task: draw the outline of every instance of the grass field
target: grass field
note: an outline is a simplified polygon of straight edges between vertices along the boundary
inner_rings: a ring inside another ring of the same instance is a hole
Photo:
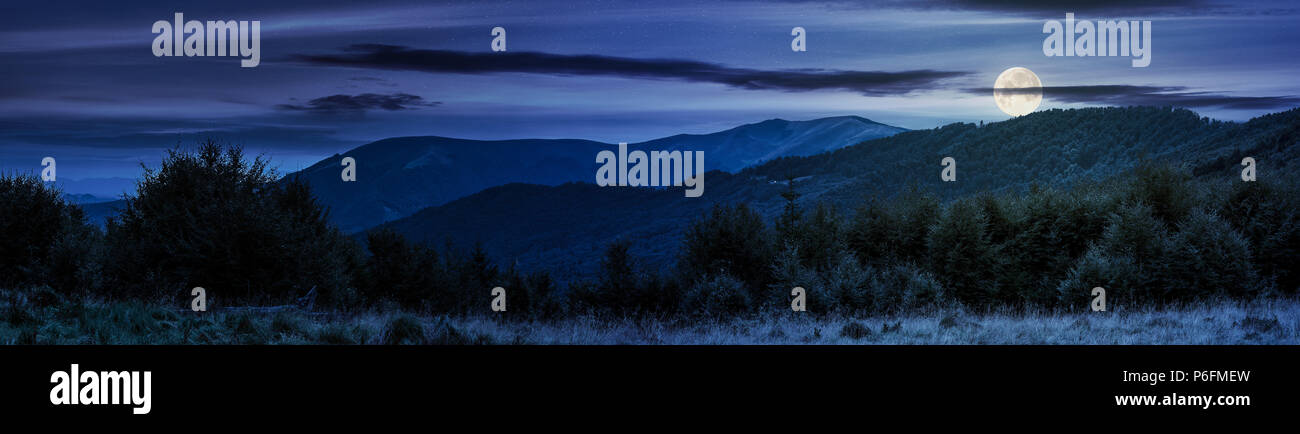
[[[725,319],[691,318],[606,318],[584,315],[552,321],[507,321],[485,315],[460,317],[432,316],[389,310],[352,313],[283,313],[267,314],[175,311],[137,303],[68,300],[49,291],[0,291],[0,343],[8,344],[579,344],[619,345],[772,344],[986,344],[1009,345],[1040,344],[1200,344],[1223,345],[1252,344],[1300,344],[1300,299],[1276,298],[1247,301],[1215,301],[1167,308],[1078,313],[1018,311],[970,314],[955,308],[908,314],[859,317],[825,316],[785,313]]]

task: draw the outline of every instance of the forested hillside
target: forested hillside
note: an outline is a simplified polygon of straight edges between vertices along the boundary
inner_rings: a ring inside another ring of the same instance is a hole
[[[626,239],[631,252],[654,269],[675,262],[674,251],[691,216],[699,216],[716,204],[746,203],[763,218],[772,219],[783,210],[786,179],[795,179],[796,206],[812,209],[819,203],[846,214],[870,198],[890,199],[905,189],[923,191],[945,201],[982,192],[1025,192],[1033,184],[1064,189],[1083,182],[1097,182],[1147,162],[1181,165],[1198,177],[1230,177],[1238,175],[1241,155],[1255,155],[1261,176],[1274,176],[1295,165],[1297,130],[1300,126],[1300,109],[1269,115],[1241,124],[1210,120],[1185,109],[1132,107],[1050,110],[987,125],[961,123],[928,130],[910,131],[813,156],[783,158],[731,174],[716,172],[707,173],[703,198],[684,198],[678,189],[597,188],[591,185],[569,184],[553,187],[510,185],[494,188],[439,207],[432,207],[386,226],[415,240],[466,247],[481,243],[491,257],[529,269],[554,270],[562,276],[583,276],[594,272],[597,255],[610,240]],[[944,183],[939,176],[943,157],[953,157],[957,163],[957,181]]]
[[[1026,307],[1072,310],[1085,309],[1091,287],[1105,287],[1113,304],[1133,309],[1219,298],[1246,300],[1296,293],[1300,278],[1292,266],[1300,257],[1300,183],[1284,171],[1294,166],[1296,110],[1241,124],[1207,122],[1181,110],[1136,108],[1054,111],[987,126],[956,125],[867,142],[831,154],[778,160],[737,174],[708,172],[704,198],[685,198],[680,189],[604,188],[582,183],[547,186],[516,184],[496,187],[350,238],[331,225],[310,186],[296,177],[276,181],[263,158],[246,158],[239,148],[206,143],[197,151],[172,150],[159,168],[148,170],[137,191],[103,230],[87,224],[83,210],[32,176],[0,176],[0,207],[0,288],[35,288],[33,295],[10,295],[10,322],[26,328],[28,306],[83,296],[183,304],[195,286],[220,294],[214,303],[280,303],[319,295],[319,305],[345,310],[391,303],[419,312],[458,314],[482,310],[490,287],[509,288],[511,318],[551,318],[594,311],[624,315],[726,315],[788,310],[790,288],[806,288],[809,311],[821,313],[901,312],[954,307],[977,310]],[[1024,170],[981,169],[1001,160],[975,151],[983,147],[1033,155],[1033,139],[1013,140],[1009,127],[1034,129],[1048,148],[1070,146],[1069,158],[1004,158]],[[1136,138],[1128,145],[1107,145],[1116,136],[1104,124],[1126,122],[1165,126],[1163,135],[1128,126],[1114,129]],[[1223,162],[1246,154],[1258,159],[1258,181],[1242,181],[1239,166]],[[939,183],[939,155],[958,158],[958,181]],[[1053,167],[1079,167],[1073,176],[1057,177]],[[777,173],[795,181],[776,181]]]

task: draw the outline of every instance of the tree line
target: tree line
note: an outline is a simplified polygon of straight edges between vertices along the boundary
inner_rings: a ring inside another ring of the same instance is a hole
[[[602,256],[598,275],[557,278],[544,271],[526,273],[492,261],[480,246],[466,251],[411,242],[391,229],[379,228],[354,239],[336,229],[306,183],[291,177],[280,180],[262,157],[247,158],[240,149],[207,141],[191,151],[173,149],[157,169],[146,169],[135,193],[102,230],[87,223],[80,209],[64,200],[61,193],[29,175],[0,175],[0,289],[42,285],[68,295],[141,300],[186,307],[191,287],[205,287],[213,304],[282,303],[317,289],[320,304],[339,311],[389,305],[422,312],[462,314],[488,311],[491,287],[507,288],[509,318],[542,319],[580,313],[619,315],[728,315],[762,311],[789,312],[792,287],[806,288],[808,310],[815,314],[901,311],[959,304],[970,309],[1031,306],[1069,310],[1086,309],[1092,287],[1106,288],[1110,305],[1147,306],[1218,297],[1244,297],[1295,293],[1300,277],[1293,269],[1300,247],[1297,182],[1274,178],[1243,182],[1193,176],[1190,168],[1146,162],[1135,170],[1067,188],[1041,186],[944,200],[916,185],[889,197],[867,197],[851,210],[820,203],[805,210],[798,206],[799,184],[787,179],[785,210],[770,222],[744,203],[720,204],[693,220],[683,235],[675,267],[647,270],[629,253],[627,240],[612,240]]]

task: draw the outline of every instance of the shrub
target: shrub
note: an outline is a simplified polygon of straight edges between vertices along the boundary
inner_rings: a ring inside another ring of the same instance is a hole
[[[539,271],[529,275],[525,281],[532,303],[529,310],[530,317],[537,319],[552,319],[563,315],[567,310],[567,304],[565,299],[558,289],[555,282],[548,273]]]
[[[1056,292],[1061,305],[1068,310],[1085,310],[1089,308],[1092,298],[1092,288],[1099,287],[1105,288],[1108,305],[1136,306],[1152,299],[1150,288],[1146,286],[1142,268],[1128,255],[1111,255],[1104,248],[1096,247],[1086,252],[1069,272],[1067,277],[1057,286]]]
[[[776,240],[779,246],[797,245],[798,230],[801,214],[795,201],[802,195],[795,190],[795,178],[792,176],[787,176],[785,181],[788,188],[780,194],[785,201],[782,213],[777,218],[774,224],[774,230],[776,233]]]
[[[1010,205],[1013,230],[998,247],[997,265],[998,298],[1002,303],[1052,306],[1058,302],[1057,286],[1092,243],[1099,239],[1107,226],[1109,215],[1114,208],[1106,193],[1087,188],[1080,188],[1066,192],[1031,185],[1027,194],[1017,199]]]
[[[685,294],[680,281],[653,273],[649,273],[642,292],[650,303],[642,303],[647,304],[652,308],[651,312],[660,315],[674,314],[680,311],[680,303]],[[751,297],[751,301],[757,299]],[[750,294],[758,293],[755,291]]]
[[[506,291],[508,302],[508,308],[504,313],[505,317],[518,320],[531,318],[535,309],[534,293],[526,281],[524,276],[512,267],[504,272],[501,281],[501,287]]]
[[[793,239],[799,250],[803,264],[815,270],[824,270],[835,265],[836,255],[847,247],[844,237],[844,231],[840,226],[843,219],[835,209],[820,202],[817,207],[806,217],[798,220]]]
[[[874,299],[873,310],[881,312],[895,312],[927,309],[944,303],[946,298],[942,287],[933,275],[910,263],[904,263],[881,268],[874,277],[871,285]]]
[[[612,243],[608,246],[600,263],[600,273],[596,288],[601,305],[616,312],[625,314],[638,312],[651,307],[642,298],[640,280],[634,268],[634,262],[628,251],[629,245],[628,241],[620,240]]]
[[[687,313],[717,316],[739,314],[749,309],[751,305],[748,291],[744,287],[743,282],[726,274],[719,274],[711,276],[706,276],[694,284],[685,294],[684,307]]]
[[[1089,305],[1092,287],[1103,287],[1106,291],[1108,304],[1135,306],[1150,303],[1161,303],[1181,296],[1177,289],[1170,286],[1170,267],[1173,261],[1170,231],[1163,222],[1155,217],[1151,208],[1141,202],[1120,207],[1112,216],[1100,239],[1074,265],[1067,276],[1057,287],[1057,298],[1070,309]]]
[[[677,282],[665,279],[656,274],[638,270],[635,259],[628,252],[630,244],[625,241],[615,241],[607,247],[601,260],[596,282],[572,282],[567,299],[556,293],[548,275],[537,277],[538,291],[544,292],[547,313],[545,317],[553,317],[568,306],[580,311],[609,313],[620,316],[637,315],[660,315],[675,312],[682,294]]]
[[[913,186],[888,203],[872,198],[860,207],[844,232],[845,244],[864,263],[878,265],[896,262],[921,261],[926,259],[929,231],[938,218],[940,209],[938,198]]]
[[[1062,202],[1057,191],[1033,186],[1024,198],[1017,203],[1016,232],[1007,234],[999,248],[999,254],[996,259],[1000,271],[997,276],[1000,290],[996,298],[1005,303],[1043,303],[1045,291],[1041,290],[1044,281],[1057,282],[1074,260],[1063,251],[1060,225]]]
[[[404,237],[386,226],[367,233],[367,248],[370,254],[365,263],[361,287],[363,297],[372,302],[382,299],[391,299],[406,308],[418,309],[427,307],[439,311],[452,310],[454,303],[446,294],[444,274],[435,251],[427,247],[411,245]]]
[[[390,318],[386,324],[381,334],[381,342],[385,345],[424,344],[426,335],[425,330],[419,319],[408,314],[399,314]]]
[[[1124,186],[1124,195],[1127,205],[1144,204],[1150,207],[1152,215],[1167,225],[1173,225],[1180,221],[1197,206],[1197,202],[1200,198],[1194,183],[1192,183],[1190,171],[1173,166],[1150,163],[1141,164],[1128,175],[1129,179]]]
[[[837,309],[838,297],[826,290],[824,285],[819,275],[803,265],[796,247],[790,245],[777,254],[771,269],[774,282],[770,284],[766,293],[760,295],[757,299],[762,305],[777,311],[788,311],[792,298],[791,293],[794,287],[801,287],[805,289],[805,305],[807,312],[815,314],[824,314]]]
[[[597,286],[589,281],[583,280],[575,280],[568,283],[567,294],[567,304],[570,311],[577,313],[595,313],[601,311],[602,307]]]
[[[1059,252],[1058,255],[1068,259],[1065,264],[1059,264],[1067,268],[1073,260],[1085,253],[1091,243],[1100,238],[1109,222],[1109,216],[1120,207],[1118,199],[1106,191],[1093,188],[1077,188],[1072,190],[1058,203],[1059,209],[1055,224]]]
[[[1246,237],[1251,247],[1260,273],[1273,279],[1282,290],[1293,293],[1300,287],[1300,273],[1293,264],[1300,255],[1300,200],[1300,192],[1293,184],[1289,185],[1274,180],[1262,179],[1255,182],[1233,182],[1218,207],[1219,214]]]
[[[881,264],[892,260],[895,256],[894,248],[898,246],[899,240],[892,238],[897,227],[901,224],[884,204],[873,198],[859,207],[846,229],[846,244],[862,262],[870,264]]]
[[[1111,218],[1109,224],[1095,247],[1099,252],[1112,258],[1109,262],[1122,268],[1127,268],[1122,264],[1129,263],[1133,265],[1130,276],[1123,279],[1125,285],[1119,292],[1130,295],[1132,303],[1164,303],[1170,296],[1168,283],[1171,246],[1171,234],[1164,222],[1155,217],[1153,209],[1141,203],[1120,208]],[[1108,301],[1111,288],[1105,287],[1108,292]]]
[[[239,146],[226,148],[208,140],[195,151],[171,150],[158,170],[146,168],[135,197],[127,199],[120,215],[107,221],[108,260],[104,267],[116,294],[187,300],[191,287],[202,286],[212,294],[222,294],[225,299],[284,302],[306,293],[314,286],[324,296],[340,293],[348,283],[348,240],[326,222],[325,211],[316,203],[307,186],[295,178],[277,182],[265,159],[246,160]]]
[[[97,254],[98,230],[86,224],[81,209],[65,201],[60,191],[45,184],[33,175],[0,175],[0,287],[14,287],[28,285],[47,285],[63,293],[93,291],[98,284]]]
[[[280,217],[288,222],[289,231],[285,235],[286,241],[298,251],[289,258],[291,269],[299,273],[299,278],[308,277],[289,295],[301,295],[306,284],[317,289],[318,303],[327,307],[346,308],[357,304],[353,278],[360,273],[361,257],[358,244],[345,235],[329,222],[328,210],[318,202],[309,185],[295,175],[291,178],[281,179],[271,191],[271,199],[276,202],[274,208],[284,213]]]
[[[1231,225],[1216,215],[1198,209],[1191,212],[1178,226],[1178,231],[1171,240],[1171,253],[1167,267],[1169,279],[1167,283],[1172,299],[1189,299],[1217,295],[1224,295],[1241,298],[1251,296],[1257,288],[1257,280],[1248,243]]]
[[[683,271],[687,281],[724,273],[733,276],[753,288],[764,288],[770,281],[769,270],[772,246],[768,232],[761,216],[745,204],[733,205],[715,205],[708,214],[692,223],[686,234],[679,269]]]
[[[831,295],[836,298],[838,310],[848,313],[862,311],[871,309],[874,299],[870,286],[873,270],[869,267],[863,267],[851,253],[842,250],[835,253],[833,263],[823,274],[823,288]]]
[[[1013,221],[1009,205],[1004,199],[987,192],[976,195],[976,202],[987,221],[987,229],[991,243],[998,244],[1006,242],[1019,230],[1018,225]]]
[[[895,255],[898,259],[915,263],[922,263],[929,252],[928,248],[932,230],[940,217],[940,203],[938,198],[916,186],[911,186],[908,190],[901,194],[894,205],[894,212],[900,224],[893,228],[893,233],[885,242],[893,243]]]
[[[455,284],[451,285],[446,297],[447,311],[464,312],[474,311],[482,308],[482,303],[490,294],[490,289],[501,285],[500,279],[502,271],[488,258],[487,253],[482,244],[476,244],[465,260],[459,260],[450,256],[447,261],[447,269],[456,275]]]
[[[988,307],[998,292],[994,278],[997,250],[990,241],[987,231],[987,219],[976,205],[969,201],[959,201],[951,204],[944,215],[933,227],[929,241],[929,249],[932,268],[944,286],[956,298],[971,307]]]

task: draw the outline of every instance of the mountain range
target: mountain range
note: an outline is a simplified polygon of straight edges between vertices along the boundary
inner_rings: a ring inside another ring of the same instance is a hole
[[[1085,180],[1099,180],[1130,169],[1148,159],[1187,165],[1200,176],[1236,176],[1243,154],[1258,159],[1261,173],[1284,174],[1300,161],[1296,144],[1300,137],[1300,108],[1261,117],[1245,123],[1220,122],[1201,117],[1190,110],[1148,107],[1049,110],[991,124],[957,123],[929,130],[909,131],[810,156],[783,157],[731,173],[713,171],[706,174],[707,192],[700,198],[685,198],[680,190],[597,186],[587,183],[568,183],[556,186],[513,184],[494,187],[383,225],[418,241],[467,248],[477,244],[499,261],[526,269],[547,269],[559,276],[583,276],[594,272],[604,248],[613,240],[628,240],[632,254],[652,269],[670,264],[688,225],[716,203],[747,203],[771,221],[784,207],[785,179],[794,179],[800,207],[806,209],[822,202],[847,213],[870,196],[889,197],[911,186],[948,199],[985,191],[1023,190],[1032,184],[1066,187]],[[941,182],[942,158],[953,157],[957,163],[957,182]]]
[[[1244,155],[1256,158],[1261,176],[1288,173],[1300,160],[1300,108],[1272,114],[1241,123],[1215,121],[1184,109],[1149,107],[1048,110],[989,124],[955,123],[932,129],[909,131],[857,117],[840,117],[798,122],[770,120],[707,135],[680,135],[629,145],[634,150],[703,150],[708,153],[705,196],[686,198],[680,188],[597,187],[594,183],[595,153],[617,145],[584,140],[523,140],[481,141],[435,137],[409,137],[380,140],[324,160],[297,174],[307,180],[341,229],[358,236],[374,227],[388,227],[415,241],[464,249],[479,245],[495,260],[525,270],[546,269],[563,279],[592,274],[606,245],[615,240],[628,240],[631,253],[647,267],[666,266],[674,260],[686,227],[715,204],[745,202],[770,220],[782,210],[788,178],[800,196],[796,203],[805,210],[822,202],[847,213],[868,197],[890,197],[907,188],[919,188],[946,200],[986,191],[1019,191],[1033,184],[1061,187],[1112,176],[1150,159],[1188,165],[1197,176],[1234,176]],[[89,219],[99,222],[122,207],[121,201],[82,205]],[[356,158],[358,182],[340,182],[341,158]],[[941,159],[952,156],[957,163],[957,182],[940,182]]]
[[[491,187],[513,183],[556,185],[568,182],[593,182],[596,168],[595,156],[600,151],[617,149],[617,145],[586,140],[561,139],[547,140],[536,139],[487,141],[425,136],[384,139],[332,156],[290,176],[299,176],[310,184],[321,203],[329,207],[333,222],[347,233],[361,231],[385,222],[408,216],[426,207],[440,205]],[[632,150],[683,150],[704,151],[707,156],[705,166],[709,170],[735,171],[779,157],[811,155],[872,139],[892,135],[906,130],[854,116],[843,116],[804,121],[769,120],[704,135],[681,134],[629,145]],[[348,156],[356,160],[357,178],[356,182],[341,182],[342,160]]]
[[[432,136],[385,138],[332,156],[285,177],[299,177],[311,185],[319,201],[329,208],[331,221],[347,234],[363,231],[385,222],[408,216],[426,207],[440,205],[491,187],[513,183],[557,185],[569,182],[593,182],[596,168],[595,155],[602,150],[616,150],[618,145],[588,140],[566,139],[472,140]],[[629,150],[681,150],[704,151],[706,170],[734,171],[780,157],[811,155],[908,130],[856,116],[841,116],[802,121],[772,119],[708,134],[681,134],[628,145]],[[109,201],[77,196],[90,221],[101,225],[124,206],[123,200]],[[342,182],[342,160],[349,157],[356,161],[357,181]]]

